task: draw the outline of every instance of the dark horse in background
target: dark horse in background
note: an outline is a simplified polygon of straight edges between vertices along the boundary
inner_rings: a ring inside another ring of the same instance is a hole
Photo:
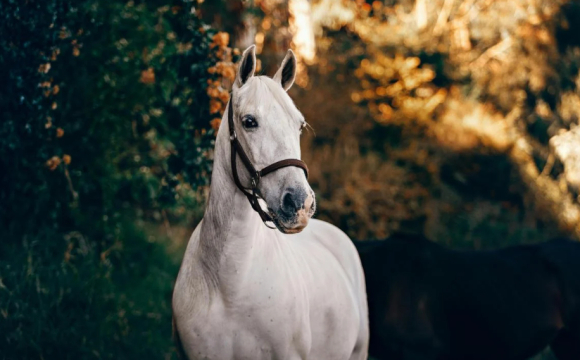
[[[379,359],[396,360],[524,360],[535,355],[549,345],[559,360],[580,360],[580,243],[564,239],[556,239],[542,244],[517,246],[493,251],[456,251],[447,249],[422,237],[400,234],[383,241],[355,242],[365,271],[370,322],[370,355]]]

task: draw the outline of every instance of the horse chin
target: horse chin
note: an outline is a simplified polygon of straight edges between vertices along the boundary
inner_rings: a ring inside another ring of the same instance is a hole
[[[286,228],[284,232],[284,233],[289,234],[295,234],[299,233],[305,228],[307,224],[303,225],[298,225],[291,228]]]
[[[301,232],[306,226],[300,226],[288,227],[284,227],[278,226],[278,228],[282,233],[287,234],[296,234]]]
[[[296,234],[301,232],[308,224],[310,218],[310,214],[303,210],[302,210],[297,213],[296,219],[289,224],[283,222],[277,217],[273,216],[273,221],[279,231],[285,234]]]

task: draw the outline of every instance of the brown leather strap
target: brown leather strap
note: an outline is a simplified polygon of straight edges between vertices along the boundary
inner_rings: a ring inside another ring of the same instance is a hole
[[[309,171],[307,165],[303,161],[295,159],[285,159],[287,160],[282,160],[270,165],[259,171],[261,177],[266,175],[282,168],[292,166],[301,168],[304,172],[307,179],[309,175]]]
[[[261,178],[262,177],[282,168],[292,166],[301,168],[304,172],[307,178],[309,174],[307,165],[303,161],[296,159],[285,159],[272,164],[259,171],[256,170],[237,138],[237,134],[235,130],[233,111],[233,93],[231,93],[230,100],[228,104],[228,124],[230,137],[231,151],[231,164],[234,181],[236,185],[244,194],[248,199],[252,207],[259,215],[267,227],[274,228],[268,225],[267,222],[273,222],[272,217],[262,209],[259,203],[258,191],[257,187]],[[237,169],[236,155],[239,155],[242,162],[250,174],[251,182],[251,192],[241,184]]]

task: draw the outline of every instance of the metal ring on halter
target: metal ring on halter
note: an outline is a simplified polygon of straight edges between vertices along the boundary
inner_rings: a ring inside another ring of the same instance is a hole
[[[253,189],[256,189],[259,183],[261,178],[260,173],[259,171],[256,171],[256,173],[251,179],[251,184]]]

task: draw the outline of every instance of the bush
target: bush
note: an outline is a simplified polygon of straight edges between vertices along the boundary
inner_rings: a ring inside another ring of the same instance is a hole
[[[27,224],[70,227],[74,212],[90,215],[91,221],[101,221],[103,216],[112,219],[121,206],[137,203],[144,209],[158,208],[174,202],[181,184],[189,184],[194,188],[205,183],[211,166],[205,153],[212,147],[213,131],[210,125],[209,100],[207,93],[208,69],[215,61],[215,46],[211,49],[213,32],[205,30],[199,20],[190,14],[193,8],[186,2],[173,6],[156,7],[150,2],[146,4],[87,1],[75,7],[65,1],[53,1],[46,5],[20,7],[9,4],[0,9],[6,18],[4,32],[14,35],[2,40],[3,62],[7,86],[1,100],[5,116],[1,130],[2,168],[11,169],[1,180],[2,219],[16,232]],[[25,196],[35,201],[21,201]]]
[[[11,0],[0,4],[0,59],[2,80],[0,138],[0,218],[2,222],[0,249],[0,314],[3,323],[0,344],[3,359],[46,358],[159,358],[169,353],[171,282],[177,271],[177,263],[134,222],[138,219],[178,218],[185,221],[200,214],[204,199],[199,189],[207,182],[211,168],[208,152],[213,146],[215,120],[223,109],[228,93],[219,87],[219,77],[233,77],[227,37],[208,28],[195,16],[196,8],[188,1],[136,1],[56,0],[19,2]]]

